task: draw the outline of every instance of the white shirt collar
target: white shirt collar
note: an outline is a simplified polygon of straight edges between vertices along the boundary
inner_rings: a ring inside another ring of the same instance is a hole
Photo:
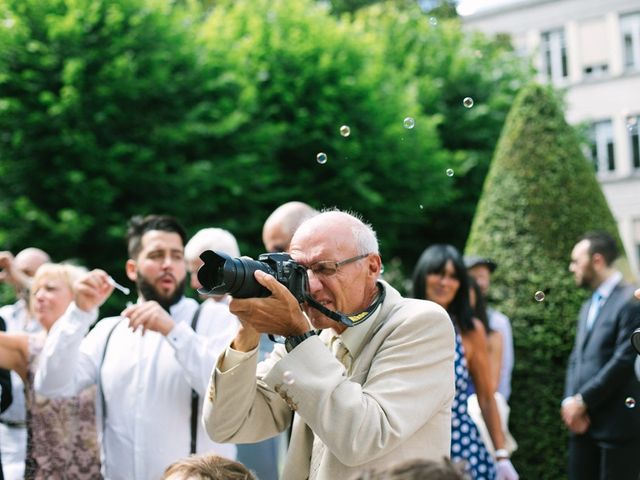
[[[596,290],[601,296],[604,299],[608,298],[613,290],[618,284],[622,280],[623,276],[621,272],[617,271],[611,275],[603,282],[601,284]]]

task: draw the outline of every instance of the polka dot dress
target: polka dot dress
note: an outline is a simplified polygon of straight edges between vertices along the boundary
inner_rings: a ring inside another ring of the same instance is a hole
[[[462,461],[466,463],[466,472],[472,480],[494,480],[496,476],[494,461],[487,451],[475,424],[467,412],[468,387],[470,382],[469,375],[460,336],[456,333],[455,371],[456,383],[456,391],[452,408],[451,458],[454,463]]]

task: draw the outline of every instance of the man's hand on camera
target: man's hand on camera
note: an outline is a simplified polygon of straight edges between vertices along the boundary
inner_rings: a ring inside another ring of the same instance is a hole
[[[272,292],[271,296],[259,298],[233,299],[230,303],[230,311],[237,316],[244,327],[251,327],[255,332],[286,336],[299,335],[308,331],[310,326],[300,307],[298,302],[285,286],[280,283],[272,276],[257,269],[254,274],[256,281]]]

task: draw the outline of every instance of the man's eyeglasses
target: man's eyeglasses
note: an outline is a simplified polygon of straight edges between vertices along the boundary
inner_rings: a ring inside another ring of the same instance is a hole
[[[331,261],[320,261],[313,264],[308,267],[308,268],[314,275],[318,276],[329,277],[335,275],[340,267],[350,263],[352,263],[365,258],[371,254],[369,253],[352,257],[347,259],[339,262]]]

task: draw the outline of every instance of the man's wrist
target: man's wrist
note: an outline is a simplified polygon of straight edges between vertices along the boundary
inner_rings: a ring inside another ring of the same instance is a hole
[[[318,335],[315,330],[311,330],[299,335],[294,335],[286,337],[285,342],[285,348],[288,353],[290,352],[301,343],[312,336]]]

